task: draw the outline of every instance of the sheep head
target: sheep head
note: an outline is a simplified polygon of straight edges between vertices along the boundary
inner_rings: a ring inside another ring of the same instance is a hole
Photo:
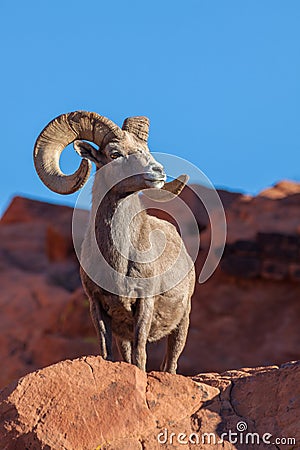
[[[150,153],[147,143],[149,128],[149,120],[145,117],[130,117],[124,121],[122,129],[108,119],[95,113],[82,111],[78,111],[58,116],[47,125],[37,139],[34,150],[34,162],[38,175],[47,187],[55,192],[62,194],[70,194],[80,189],[86,182],[90,174],[92,161],[98,169],[109,163],[112,177],[114,171],[124,174],[125,181],[120,188],[128,192],[132,192],[151,187],[160,188],[171,192],[176,195],[180,193],[189,178],[185,174],[168,183],[165,182],[166,176],[162,165],[157,162]],[[59,158],[64,148],[72,142],[76,151],[82,158],[81,164],[73,175],[64,175],[59,166]],[[96,144],[97,148],[86,142],[87,140]],[[140,175],[131,176],[132,170]],[[125,173],[129,174],[127,179]]]

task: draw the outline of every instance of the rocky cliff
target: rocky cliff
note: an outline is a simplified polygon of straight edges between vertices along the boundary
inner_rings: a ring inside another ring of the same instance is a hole
[[[144,373],[132,365],[106,362],[99,357],[90,356],[71,361],[67,360],[28,375],[4,389],[0,395],[0,440],[2,449],[12,450],[36,449],[73,450],[147,450],[192,448],[203,449],[300,449],[300,431],[299,427],[300,397],[297,390],[300,379],[300,364],[295,362],[279,368],[275,366],[250,369],[231,370],[221,374],[211,373],[190,377],[157,372]]]

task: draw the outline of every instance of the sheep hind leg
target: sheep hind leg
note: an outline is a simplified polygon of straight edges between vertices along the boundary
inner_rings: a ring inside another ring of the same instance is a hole
[[[147,358],[146,349],[147,342],[151,326],[152,319],[154,306],[154,299],[150,297],[146,298],[139,298],[137,301],[137,306],[134,319],[135,319],[135,332],[133,350],[133,361],[136,366],[141,370],[146,371],[146,362]]]
[[[125,362],[130,363],[132,363],[132,345],[130,341],[129,340],[125,340],[118,338],[117,337],[116,343],[117,341],[117,346],[120,354]]]
[[[189,312],[186,312],[180,323],[178,325],[170,334],[167,339],[167,349],[165,357],[163,362],[161,366],[161,370],[167,372],[172,373],[176,373],[178,360],[184,348],[186,341],[188,331],[189,323]]]
[[[113,360],[112,349],[112,335],[111,318],[107,315],[106,311],[102,308],[99,302],[90,299],[90,311],[92,320],[97,333],[98,339],[100,346],[100,354],[104,359],[112,361]]]

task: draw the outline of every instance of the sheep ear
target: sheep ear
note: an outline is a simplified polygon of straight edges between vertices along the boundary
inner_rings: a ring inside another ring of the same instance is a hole
[[[170,182],[165,183],[165,184],[162,189],[170,192],[175,195],[179,195],[187,183],[189,178],[189,176],[187,175],[180,175],[179,177]]]
[[[73,146],[75,150],[82,158],[87,159],[95,163],[97,162],[97,156],[98,152],[97,149],[92,146],[92,145],[85,141],[80,140],[76,140],[73,142]]]

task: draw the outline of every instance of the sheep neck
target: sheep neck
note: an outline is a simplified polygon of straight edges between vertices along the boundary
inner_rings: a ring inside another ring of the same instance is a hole
[[[143,232],[147,223],[147,215],[146,211],[141,211],[141,202],[138,193],[135,193],[125,196],[111,190],[104,197],[98,209],[93,211],[93,217],[95,217],[95,230],[98,247],[107,262],[120,273],[127,273],[135,243],[133,242],[131,238],[138,242],[140,236]],[[96,198],[93,198],[93,208],[96,204]]]

